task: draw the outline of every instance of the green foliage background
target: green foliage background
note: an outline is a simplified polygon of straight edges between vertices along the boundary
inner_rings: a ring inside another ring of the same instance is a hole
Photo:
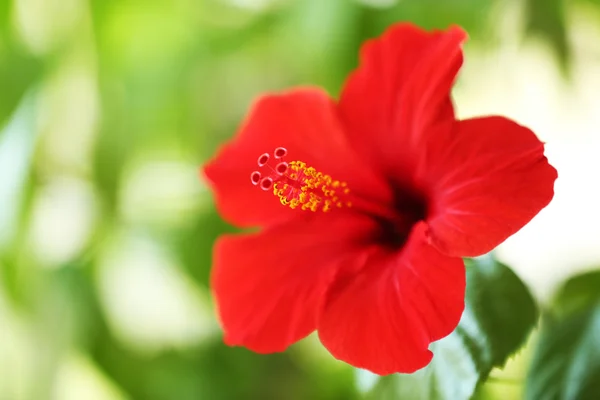
[[[575,311],[567,303],[557,315],[549,310],[535,352],[526,390],[524,372],[515,381],[499,377],[482,384],[524,341],[536,322],[537,308],[526,287],[504,266],[476,260],[469,264],[470,283],[490,290],[470,291],[471,314],[445,343],[438,363],[415,377],[393,377],[377,380],[332,359],[312,337],[284,353],[266,356],[224,346],[213,314],[208,285],[212,241],[230,228],[216,215],[210,194],[198,177],[198,168],[236,129],[253,98],[260,93],[305,84],[322,86],[335,96],[356,64],[359,45],[396,21],[409,20],[429,28],[460,24],[469,32],[473,48],[490,52],[504,39],[496,35],[504,0],[404,0],[400,1],[302,0],[0,0],[0,400],[43,399],[140,399],[144,400],[241,399],[373,399],[468,398],[477,390],[477,398],[594,399],[600,356],[583,351],[598,342],[597,280],[577,292],[583,293]],[[597,7],[595,0],[509,0],[522,18],[519,35],[541,37],[551,47],[556,61],[568,78],[570,54],[568,16],[569,6]],[[545,346],[560,347],[569,341],[559,362]],[[582,327],[575,330],[559,329],[565,321]],[[552,363],[553,369],[543,376],[536,373]],[[478,330],[470,330],[469,317],[480,324]]]

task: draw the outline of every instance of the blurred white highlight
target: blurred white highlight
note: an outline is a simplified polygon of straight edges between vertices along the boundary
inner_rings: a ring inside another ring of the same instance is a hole
[[[98,277],[99,293],[113,330],[129,347],[146,352],[152,352],[167,348],[178,348],[197,344],[201,339],[218,331],[216,323],[208,306],[208,293],[203,293],[179,271],[179,267],[162,248],[150,239],[130,232],[124,232],[109,245],[103,257]]]

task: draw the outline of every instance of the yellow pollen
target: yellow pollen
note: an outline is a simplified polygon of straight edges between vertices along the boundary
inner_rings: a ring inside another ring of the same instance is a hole
[[[319,210],[326,212],[330,211],[335,208],[351,207],[350,201],[344,201],[344,197],[350,193],[346,182],[342,182],[335,180],[330,176],[317,171],[312,167],[307,166],[304,162],[298,161],[293,161],[289,163],[288,170],[273,185],[273,194],[277,196],[282,204],[293,209],[309,210],[315,212]]]

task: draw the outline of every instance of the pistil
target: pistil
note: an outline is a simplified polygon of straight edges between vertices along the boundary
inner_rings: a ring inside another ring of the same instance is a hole
[[[265,191],[271,190],[274,195],[278,197],[282,205],[295,209],[328,212],[335,208],[351,207],[352,203],[349,199],[350,190],[346,182],[342,182],[318,171],[314,168],[301,161],[292,161],[288,163],[285,159],[288,151],[282,147],[277,147],[273,153],[273,160],[268,153],[261,154],[257,161],[257,165],[263,172],[259,170],[252,172],[250,176],[252,184]]]

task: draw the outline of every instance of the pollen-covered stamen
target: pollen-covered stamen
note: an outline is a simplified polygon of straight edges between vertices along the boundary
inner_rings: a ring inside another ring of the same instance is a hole
[[[287,149],[278,146],[273,153],[273,158],[280,161],[276,165],[271,164],[269,153],[264,153],[259,157],[257,163],[263,170],[263,175],[258,171],[254,171],[251,175],[251,182],[266,191],[272,188],[273,192],[279,199],[282,205],[286,205],[293,209],[300,208],[301,210],[322,211],[327,212],[334,208],[351,207],[349,195],[350,191],[345,182],[341,182],[310,167],[306,163],[299,161],[286,162],[282,160],[287,154]]]
[[[293,161],[288,164],[287,172],[278,180],[274,183],[273,192],[278,197],[283,205],[287,205],[293,209],[298,207],[303,210],[309,210],[314,211],[321,210],[326,212],[334,208],[348,207],[352,206],[349,200],[349,190],[346,183],[335,180],[331,177],[322,173],[300,161]]]

